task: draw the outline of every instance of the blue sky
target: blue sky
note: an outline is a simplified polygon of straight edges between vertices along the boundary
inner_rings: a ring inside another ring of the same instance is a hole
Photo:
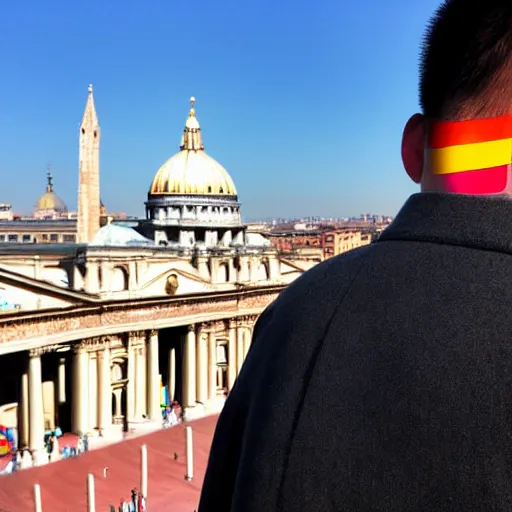
[[[164,0],[90,0],[86,2],[19,0],[0,6],[0,180],[0,202],[11,202],[18,213],[29,213],[45,186],[46,165],[52,164],[56,191],[72,209],[76,207],[78,155],[78,127],[86,100],[88,83],[93,83],[102,132],[101,147],[101,196],[108,209],[141,216],[149,185],[158,167],[177,150],[191,95],[196,97],[197,116],[201,124],[206,151],[223,165],[235,179],[245,219],[310,215],[329,216],[355,215],[365,211],[394,215],[408,195],[416,190],[403,172],[400,157],[401,130],[409,115],[417,110],[417,67],[419,46],[426,21],[439,3],[435,0],[411,0],[343,2],[339,0],[235,0],[183,2]]]

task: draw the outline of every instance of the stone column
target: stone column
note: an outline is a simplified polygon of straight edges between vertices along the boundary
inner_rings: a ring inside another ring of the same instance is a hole
[[[183,407],[193,407],[196,402],[196,360],[195,347],[196,343],[195,326],[193,325],[189,325],[185,341],[184,356],[183,381]]]
[[[128,365],[127,402],[127,418],[129,422],[134,419],[136,415],[135,407],[136,397],[136,356],[135,349],[133,343],[132,335],[130,333],[128,344]]]
[[[215,257],[211,257],[210,260],[211,278],[211,282],[216,283],[219,281],[219,262],[217,258]]]
[[[147,338],[147,395],[148,417],[153,421],[157,421],[161,418],[160,407],[160,383],[159,364],[158,341],[158,331],[154,330],[148,333]]]
[[[207,341],[203,335],[205,326],[201,325],[197,332],[197,357],[196,372],[197,394],[196,401],[202,404],[205,404],[208,394],[208,356]]]
[[[217,348],[216,343],[216,337],[215,333],[212,329],[208,334],[208,398],[211,400],[215,398],[217,394],[217,356],[216,352]]]
[[[233,282],[237,281],[237,270],[236,270],[234,258],[230,258],[228,264],[229,272],[228,270],[229,276],[229,282]]]
[[[98,353],[89,352],[89,372],[88,376],[89,388],[89,417],[88,432],[92,432],[97,428],[99,428],[98,401]]]
[[[236,323],[232,321],[229,322],[228,341],[228,392],[232,389],[236,379],[237,371],[237,346],[236,348],[237,340],[237,334]]]
[[[87,349],[85,344],[79,344],[75,349],[73,365],[72,386],[73,391],[72,396],[72,429],[74,433],[78,434],[87,432],[89,407],[88,402],[88,394],[89,390],[88,381],[89,367],[88,365],[89,361]]]
[[[251,257],[249,260],[249,281],[254,282],[256,282],[258,277],[257,273],[258,269],[259,263],[258,259]]]
[[[248,352],[249,351],[252,339],[252,331],[251,327],[247,326],[244,329],[244,341],[243,345],[244,355],[244,360],[247,356]]]
[[[137,278],[136,266],[136,262],[134,261],[130,261],[129,263],[128,276],[128,290],[135,290],[137,287],[137,283],[136,276]]]
[[[240,324],[237,329],[237,375],[239,375],[245,358],[244,345],[244,340],[245,336],[244,327]]]
[[[40,257],[39,255],[35,255],[34,258],[34,279],[38,280],[39,278],[40,280],[41,272],[41,264]]]
[[[146,381],[146,361],[145,346],[139,346],[135,352],[136,375],[135,380],[136,389],[135,400],[135,415],[138,420],[142,419],[143,415],[146,415],[147,410],[146,395],[147,384]]]
[[[210,272],[208,266],[208,257],[204,256],[198,256],[197,259],[197,267],[199,275],[205,279],[208,280],[210,279]]]
[[[241,282],[245,282],[249,280],[249,259],[245,256],[241,256],[240,259],[240,267],[238,276],[238,280]]]
[[[66,358],[60,358],[58,365],[57,388],[57,398],[58,404],[62,404],[66,402]]]
[[[273,256],[270,260],[270,278],[274,280],[279,279],[281,276],[281,264],[278,258]]]
[[[171,404],[174,399],[175,395],[176,381],[176,357],[175,348],[171,348],[169,351],[169,373],[168,388],[169,400]]]
[[[111,273],[112,269],[111,268],[110,262],[106,261],[102,261],[102,262],[98,264],[98,269],[101,269],[101,282],[99,283],[100,291],[102,292],[106,292],[110,291]]]
[[[33,454],[34,465],[37,465],[45,461],[44,446],[44,413],[43,400],[42,377],[42,370],[41,355],[39,351],[35,350],[30,352],[29,362],[28,377],[29,413],[29,446]]]
[[[86,291],[90,293],[98,293],[100,289],[99,274],[99,266],[98,262],[87,261],[86,264],[85,287]]]
[[[84,279],[81,272],[80,271],[77,264],[75,263],[73,267],[73,289],[78,290],[84,288]]]
[[[18,417],[18,443],[19,447],[29,447],[29,388],[28,373],[23,373],[20,380],[19,387],[18,410],[17,409]]]
[[[122,390],[118,389],[117,389],[114,394],[115,394],[115,416],[119,418],[120,417],[122,416],[121,399],[122,394]]]
[[[101,435],[107,434],[109,429],[112,425],[112,396],[111,373],[111,358],[109,342],[105,340],[104,343],[104,348],[98,352],[98,427]]]

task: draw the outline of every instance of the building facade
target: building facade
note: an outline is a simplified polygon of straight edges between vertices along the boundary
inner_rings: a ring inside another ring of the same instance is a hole
[[[189,419],[220,410],[241,369],[250,346],[255,320],[285,287],[316,262],[303,258],[284,258],[264,234],[249,231],[241,221],[240,206],[234,182],[226,170],[205,153],[193,102],[187,119],[179,152],[168,160],[153,176],[146,202],[146,219],[101,224],[99,185],[99,123],[90,86],[79,136],[78,220],[46,219],[32,221],[49,224],[41,234],[19,230],[9,232],[0,220],[0,235],[23,237],[31,235],[31,243],[0,244],[0,363],[4,370],[0,376],[0,424],[18,429],[19,446],[29,448],[32,456],[26,465],[46,463],[43,443],[45,433],[59,426],[62,430],[97,437],[121,437],[125,431],[160,426],[163,388],[168,398],[180,401]],[[13,221],[9,224],[25,223],[29,229],[29,221]]]
[[[313,230],[300,229],[271,231],[268,236],[274,246],[278,248],[285,255],[295,254],[297,259],[300,256],[310,259],[315,258],[320,261],[369,244],[373,240],[375,229],[339,228],[335,229],[327,227],[326,228]]]
[[[283,287],[267,286],[244,292],[238,291],[220,294],[204,293],[183,297],[164,298],[143,304],[139,301],[117,301],[109,312],[98,313],[98,304],[81,305],[80,312],[44,311],[44,319],[27,312],[12,314],[1,319],[2,354],[0,360],[4,368],[0,396],[2,422],[8,425],[16,422],[19,434],[19,444],[32,450],[34,464],[46,463],[47,459],[43,444],[45,432],[52,430],[58,425],[62,430],[85,434],[91,437],[121,438],[123,431],[161,423],[162,385],[167,387],[169,399],[180,401],[190,419],[218,411],[241,369],[250,346],[254,323],[261,310],[274,299]],[[80,330],[86,320],[88,328]]]

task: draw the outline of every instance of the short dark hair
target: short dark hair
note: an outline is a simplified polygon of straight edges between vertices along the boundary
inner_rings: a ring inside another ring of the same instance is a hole
[[[427,118],[453,120],[488,117],[512,113],[512,0],[445,0],[431,19],[426,31],[422,47],[420,69],[420,103],[424,114]]]

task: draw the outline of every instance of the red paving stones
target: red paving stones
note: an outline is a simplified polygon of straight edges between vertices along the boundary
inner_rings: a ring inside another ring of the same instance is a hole
[[[193,512],[198,507],[198,500],[217,417],[213,416],[192,422],[194,449],[194,479],[191,483],[184,480],[186,466],[185,457],[185,430],[182,425],[162,430],[97,449],[74,458],[0,477],[0,512],[30,512],[34,511],[33,496],[33,485],[39,483],[41,487],[43,512],[86,511],[86,480],[88,472],[94,474],[96,491],[96,512],[108,512],[110,503],[118,507],[122,497],[128,502],[131,488],[140,488],[140,446],[145,443],[148,448],[148,509],[152,512]],[[107,478],[103,477],[104,467],[108,467]],[[178,455],[178,460],[174,460],[175,451]]]

